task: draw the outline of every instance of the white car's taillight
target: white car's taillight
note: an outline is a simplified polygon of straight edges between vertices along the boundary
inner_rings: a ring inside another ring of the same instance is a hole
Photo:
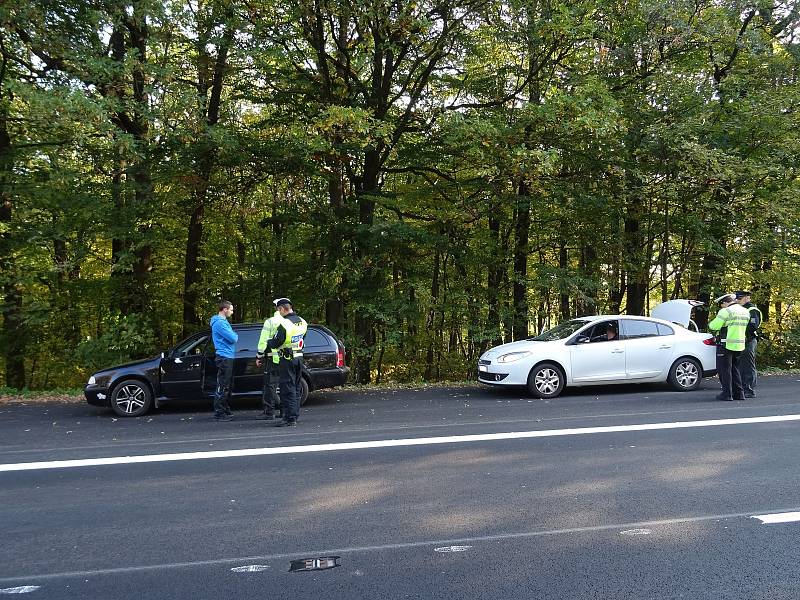
[[[703,340],[703,344],[710,346],[715,346],[716,342],[715,337],[711,336]]]

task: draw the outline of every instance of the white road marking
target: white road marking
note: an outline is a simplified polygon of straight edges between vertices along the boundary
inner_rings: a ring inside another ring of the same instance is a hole
[[[21,587],[16,587],[0,589],[0,594],[20,594],[29,593],[40,589],[40,586],[19,586]]]
[[[267,570],[270,568],[268,565],[263,565],[256,564],[252,565],[248,565],[237,567],[231,569],[232,572],[259,572]]]
[[[124,441],[114,444],[95,444],[80,446],[66,446],[41,449],[32,449],[24,445],[14,445],[7,448],[22,448],[20,449],[3,449],[3,454],[25,454],[61,451],[94,450],[127,448],[135,446],[164,446],[214,442],[264,439],[263,432],[245,435],[214,437],[190,438],[175,440],[161,440],[157,441],[137,439]],[[581,419],[593,419],[654,416],[664,414],[674,414],[675,411],[637,411],[589,414],[577,416],[560,416],[556,418],[493,419],[490,424],[497,425],[539,423],[548,423],[554,421],[567,421]],[[487,426],[487,421],[454,421],[445,424],[405,425],[388,427],[384,431],[403,431],[426,430],[440,428],[451,428],[455,426]],[[299,431],[288,434],[295,438],[299,436],[323,436],[364,433],[368,428],[355,427],[344,429],[330,429],[311,432]],[[739,410],[774,408],[786,408],[786,404],[760,404],[756,407],[748,405],[733,407]],[[682,408],[681,413],[708,412],[708,407],[701,408]],[[113,423],[119,419],[112,418]]]
[[[784,512],[782,513],[776,513],[760,515],[753,515],[752,518],[761,520],[763,524],[769,524],[793,522],[800,521],[800,512]]]
[[[742,513],[732,513],[683,517],[650,521],[522,532],[517,532],[466,538],[422,541],[366,546],[360,546],[319,550],[312,549],[294,553],[285,553],[257,556],[229,558],[201,561],[183,562],[52,573],[14,577],[0,577],[0,584],[13,583],[22,580],[36,580],[40,581],[70,578],[85,578],[95,576],[108,576],[186,568],[212,567],[218,565],[261,563],[302,558],[309,556],[321,556],[401,550],[431,546],[440,547],[520,539],[530,539],[539,537],[635,529],[725,520],[752,517],[754,510]],[[800,506],[773,510],[776,512],[785,512],[800,510]]]
[[[464,552],[473,547],[468,545],[466,546],[461,546],[455,545],[453,546],[440,547],[433,550],[436,552],[443,553],[460,552]]]
[[[662,430],[799,421],[800,414],[694,421],[594,427],[451,436],[398,439],[276,447],[182,453],[177,453],[52,461],[0,464],[0,472],[22,471],[112,465],[239,457],[338,451],[363,449],[461,443],[596,434],[639,431]]]
[[[650,529],[642,528],[636,528],[638,529],[633,529],[621,531],[619,535],[632,535],[630,536],[639,535],[648,535],[652,532]]]

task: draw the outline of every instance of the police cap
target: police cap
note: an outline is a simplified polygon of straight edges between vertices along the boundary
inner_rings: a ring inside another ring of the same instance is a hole
[[[727,303],[731,303],[736,300],[736,296],[732,293],[726,293],[719,297],[713,301],[717,304]]]

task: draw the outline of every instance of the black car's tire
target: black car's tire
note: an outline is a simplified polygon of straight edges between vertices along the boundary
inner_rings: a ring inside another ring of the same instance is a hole
[[[561,368],[557,364],[545,362],[537,365],[532,369],[528,377],[527,387],[530,393],[534,396],[540,398],[555,398],[563,391],[565,384],[565,376]]]
[[[309,385],[305,377],[300,377],[300,396],[299,403],[302,407],[306,402],[308,398],[309,394]]]
[[[683,357],[674,362],[669,371],[668,381],[673,388],[679,391],[694,391],[700,387],[702,380],[702,368],[700,364],[696,359],[688,357]]]
[[[133,379],[124,380],[116,385],[112,392],[110,401],[111,407],[118,416],[129,417],[138,417],[148,412],[152,405],[153,395],[148,385],[140,380]]]

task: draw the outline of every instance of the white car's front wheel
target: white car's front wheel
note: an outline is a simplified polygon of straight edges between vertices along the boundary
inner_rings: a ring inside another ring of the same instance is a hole
[[[558,365],[551,363],[542,363],[535,366],[531,371],[528,377],[527,387],[530,393],[535,396],[541,398],[553,398],[558,396],[563,390],[565,383],[565,377],[562,370]]]

